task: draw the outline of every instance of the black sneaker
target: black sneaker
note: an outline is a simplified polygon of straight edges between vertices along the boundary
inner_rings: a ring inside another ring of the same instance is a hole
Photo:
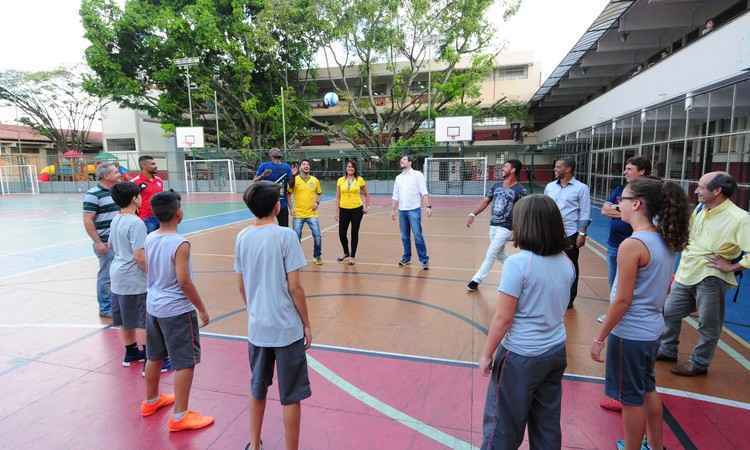
[[[466,287],[467,291],[472,292],[476,292],[478,289],[479,283],[473,280],[471,280],[467,285]]]
[[[146,355],[145,350],[141,349],[137,347],[131,348],[126,348],[126,352],[122,364],[123,367],[130,367],[131,363],[135,362],[144,361],[146,360]]]
[[[170,360],[169,357],[168,357],[163,360],[162,366],[160,372],[164,373],[175,370],[174,369]],[[145,377],[145,363],[144,365],[141,372],[141,376]]]
[[[422,264],[422,269],[425,270],[429,270],[429,265],[427,263],[423,263],[425,264]]]
[[[411,265],[411,261],[399,260],[398,265],[400,267],[405,267]]]

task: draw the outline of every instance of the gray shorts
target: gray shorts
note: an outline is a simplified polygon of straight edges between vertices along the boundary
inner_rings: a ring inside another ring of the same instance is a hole
[[[200,362],[201,353],[199,337],[199,329],[196,312],[192,311],[177,316],[162,318],[158,318],[148,314],[146,320],[147,344],[147,360],[162,360],[168,356],[175,370],[192,368]]]
[[[146,320],[146,293],[131,295],[122,295],[111,292],[112,308],[112,317],[114,326],[119,326],[125,329],[136,329],[134,328],[144,329]]]
[[[251,371],[251,392],[253,397],[258,400],[265,400],[268,388],[272,383],[275,363],[277,370],[280,400],[282,405],[293,404],[311,396],[310,384],[308,374],[306,356],[303,338],[285,347],[257,347],[248,341],[250,367]]]

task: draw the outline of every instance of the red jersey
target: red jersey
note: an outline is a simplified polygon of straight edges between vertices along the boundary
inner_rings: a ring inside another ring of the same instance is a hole
[[[140,187],[142,203],[138,213],[139,217],[145,219],[153,216],[151,205],[151,198],[156,194],[163,191],[163,181],[160,177],[156,176],[150,179],[142,173],[130,180]]]

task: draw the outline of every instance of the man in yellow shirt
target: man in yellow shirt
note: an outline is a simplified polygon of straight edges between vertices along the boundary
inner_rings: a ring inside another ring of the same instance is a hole
[[[699,340],[689,360],[672,367],[672,373],[683,376],[693,376],[706,374],[714,354],[723,327],[725,310],[724,300],[726,289],[737,285],[734,272],[750,268],[750,253],[738,259],[742,252],[750,252],[750,215],[730,200],[738,185],[731,175],[724,172],[711,172],[700,178],[696,191],[700,203],[691,217],[689,245],[683,252],[671,291],[665,305],[664,314],[666,329],[662,336],[657,360],[677,362],[677,356],[682,319],[697,309],[699,316]]]
[[[300,173],[296,176],[293,187],[290,189],[292,202],[293,228],[301,240],[303,227],[306,222],[312,233],[314,244],[314,263],[317,265],[322,265],[322,240],[319,222],[319,214],[318,209],[322,192],[320,183],[318,179],[310,174],[311,169],[309,160],[303,159],[299,165]]]

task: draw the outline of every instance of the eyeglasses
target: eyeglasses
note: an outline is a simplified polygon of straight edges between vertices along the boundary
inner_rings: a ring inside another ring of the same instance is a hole
[[[623,200],[634,200],[639,199],[639,197],[629,196],[621,196],[620,199]]]

